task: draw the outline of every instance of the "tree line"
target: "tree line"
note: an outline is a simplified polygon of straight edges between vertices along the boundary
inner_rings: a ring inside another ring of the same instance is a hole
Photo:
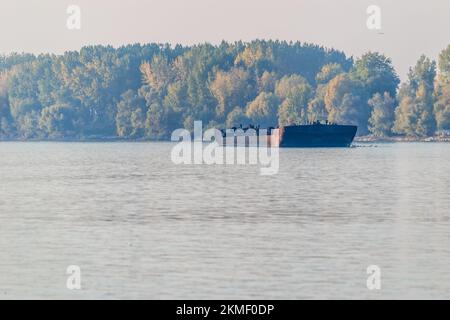
[[[402,84],[389,58],[379,53],[369,52],[356,59],[347,56],[341,51],[298,42],[268,41],[257,40],[249,43],[239,42],[231,43],[223,42],[219,45],[203,44],[192,46],[149,44],[137,44],[114,48],[110,46],[90,46],[60,55],[13,54],[0,56],[0,139],[73,139],[114,137],[157,140],[169,138],[172,131],[182,127],[193,130],[193,121],[200,120],[208,127],[223,128],[251,124],[266,126],[302,124],[319,120],[343,124],[356,124],[360,135],[372,134],[378,136],[404,135],[417,137],[434,135],[439,130],[450,130],[450,45],[439,54],[438,63],[422,55],[410,70],[407,81]]]

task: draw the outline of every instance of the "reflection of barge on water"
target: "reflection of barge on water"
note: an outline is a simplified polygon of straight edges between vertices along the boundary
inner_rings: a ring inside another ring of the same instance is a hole
[[[316,123],[305,125],[295,125],[276,128],[271,127],[264,130],[258,126],[241,127],[222,130],[223,145],[248,146],[264,146],[302,148],[325,147],[350,147],[357,132],[357,126],[347,125],[343,125],[315,122]]]

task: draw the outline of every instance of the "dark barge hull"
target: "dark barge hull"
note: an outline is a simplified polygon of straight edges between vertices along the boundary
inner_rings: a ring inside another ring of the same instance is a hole
[[[276,135],[272,137],[272,144],[277,144],[277,139],[278,141],[278,146],[284,148],[310,148],[333,147],[350,147],[353,141],[357,131],[357,126],[343,125],[324,125],[317,124],[313,125],[287,126],[279,129],[278,135],[278,140]]]
[[[286,148],[319,148],[342,147],[350,147],[353,141],[357,131],[357,126],[328,124],[313,124],[311,125],[299,125],[265,129],[243,128],[239,129],[233,128],[226,131],[222,129],[222,139],[218,142],[222,145],[227,146],[266,146]]]

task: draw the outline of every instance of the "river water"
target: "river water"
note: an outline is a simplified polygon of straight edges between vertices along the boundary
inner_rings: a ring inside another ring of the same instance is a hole
[[[0,299],[24,298],[99,299],[289,299],[352,298],[372,299],[389,298],[450,298],[450,143],[365,144],[346,149],[281,149],[278,175],[262,176],[257,165],[174,165],[170,159],[172,143],[26,143],[0,142]],[[80,267],[81,290],[69,290],[67,268],[74,265]],[[381,289],[369,290],[367,284],[367,268],[372,265],[379,267]]]

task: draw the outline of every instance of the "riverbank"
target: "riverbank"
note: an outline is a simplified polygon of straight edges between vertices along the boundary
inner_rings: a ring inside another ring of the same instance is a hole
[[[439,135],[441,136],[423,137],[409,137],[405,136],[387,137],[365,136],[356,137],[354,140],[356,142],[369,142],[373,143],[380,142],[390,143],[397,142],[450,142],[450,136],[448,135]]]
[[[5,139],[0,138],[0,142],[82,142],[80,143],[87,142],[171,142],[167,139],[153,140],[146,138],[133,138],[110,136],[84,136],[82,137],[47,138],[13,139]],[[385,137],[378,137],[368,135],[370,136],[363,136],[355,137],[354,142],[383,143],[412,142],[450,142],[450,135],[441,135],[429,137],[409,137],[405,136]]]

